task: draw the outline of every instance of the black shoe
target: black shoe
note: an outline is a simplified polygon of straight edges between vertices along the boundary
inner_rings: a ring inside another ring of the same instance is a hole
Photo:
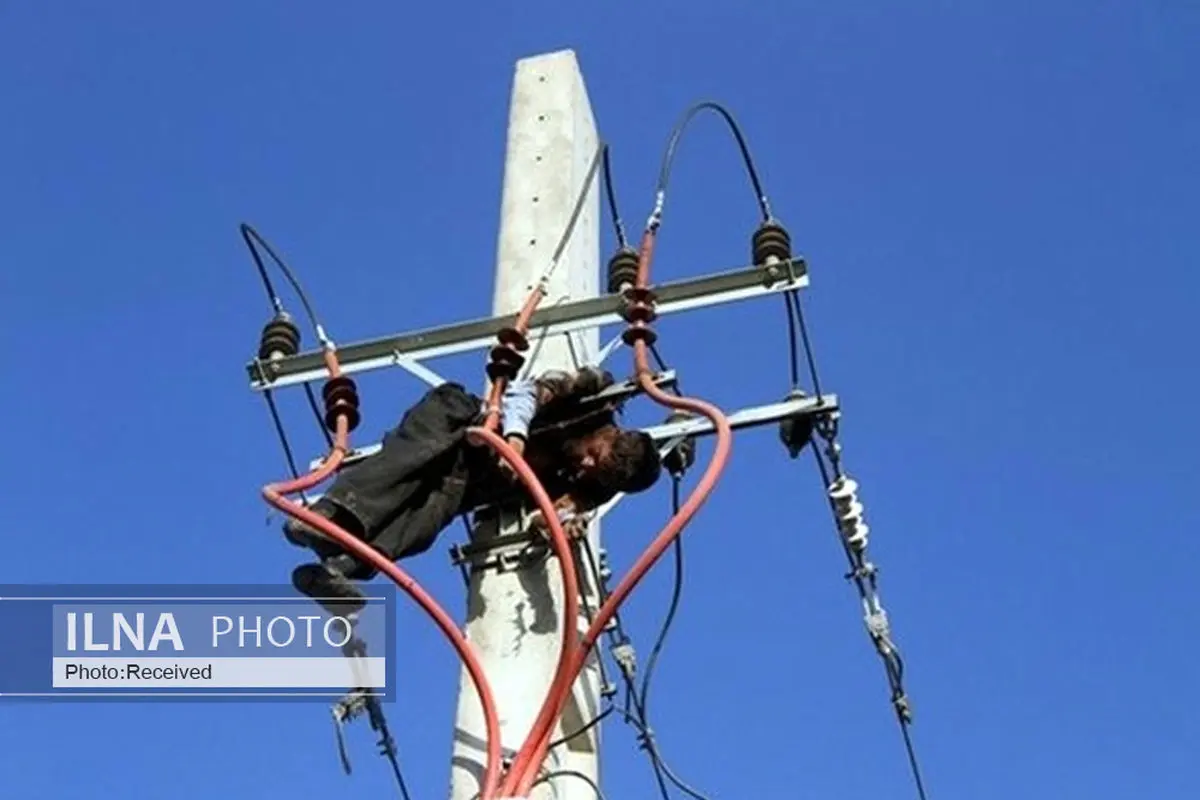
[[[347,553],[340,553],[323,559],[323,563],[329,568],[354,581],[364,582],[373,579],[377,573],[374,567],[360,561],[355,557]]]
[[[354,582],[341,573],[323,564],[312,563],[300,565],[292,573],[292,585],[301,593],[313,599],[326,610],[336,616],[345,616],[359,612],[365,607],[365,596]]]

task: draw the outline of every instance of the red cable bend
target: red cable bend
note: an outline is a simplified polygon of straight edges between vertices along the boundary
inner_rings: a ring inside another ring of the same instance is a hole
[[[648,356],[648,344],[644,338],[633,341],[635,366],[640,386],[655,402],[669,408],[702,414],[713,422],[717,441],[713,456],[700,480],[688,498],[639,558],[599,610],[568,663],[557,673],[549,696],[499,789],[504,795],[524,797],[529,793],[549,749],[554,722],[562,712],[576,677],[606,625],[626,599],[669,547],[710,495],[727,463],[732,443],[732,430],[728,420],[718,407],[698,399],[678,397],[663,392],[654,382]],[[655,235],[652,227],[646,231],[642,245],[636,288],[646,289]],[[631,328],[646,328],[646,321],[631,323]]]
[[[564,598],[560,653],[555,675],[543,705],[542,713],[546,713],[551,702],[561,689],[569,693],[573,678],[567,679],[563,689],[563,677],[578,646],[577,622],[579,613],[579,594],[578,577],[569,540],[558,517],[552,501],[532,470],[518,453],[497,434],[484,428],[470,428],[467,435],[483,440],[516,470],[522,482],[530,493],[548,524],[551,547],[559,560],[562,573]]]
[[[485,723],[487,742],[486,766],[482,782],[481,800],[493,800],[499,782],[501,763],[501,739],[497,706],[481,663],[455,622],[435,600],[410,576],[381,554],[328,519],[289,500],[283,496],[309,489],[322,482],[335,472],[349,450],[349,419],[344,413],[337,416],[335,440],[329,457],[313,472],[290,481],[273,483],[263,487],[262,494],[268,503],[283,512],[319,530],[360,559],[371,564],[407,593],[429,614],[448,639],[462,660],[480,697]],[[325,359],[331,378],[340,377],[341,371],[333,351],[326,349]]]

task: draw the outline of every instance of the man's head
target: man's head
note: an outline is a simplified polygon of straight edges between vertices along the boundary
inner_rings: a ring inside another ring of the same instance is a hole
[[[605,425],[572,442],[566,447],[567,467],[577,483],[602,495],[610,496],[620,492],[631,494],[649,489],[657,480],[661,470],[661,462],[653,441],[649,435],[637,430],[623,430],[616,425]]]

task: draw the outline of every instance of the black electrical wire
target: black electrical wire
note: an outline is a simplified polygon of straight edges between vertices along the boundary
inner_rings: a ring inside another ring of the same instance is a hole
[[[659,352],[658,348],[654,343],[648,346],[651,353],[660,371],[665,372],[669,372],[669,367]],[[671,391],[678,396],[682,396],[681,391],[677,375],[674,384],[671,388]]]
[[[685,782],[673,771],[662,756],[654,737],[653,732],[645,723],[640,721],[633,715],[627,712],[621,712],[625,717],[626,722],[633,726],[638,730],[641,743],[657,766],[661,768],[668,780],[684,793],[698,800],[711,800],[707,796]]]
[[[604,147],[603,160],[604,182],[611,218],[618,247],[623,250],[629,246],[622,221],[619,212],[615,193],[610,156],[610,148],[606,143]]]
[[[264,394],[275,429],[282,446],[289,469],[293,479],[299,479],[298,467],[275,402],[271,390],[265,390]],[[305,492],[301,491],[300,496],[303,503],[307,506],[308,502]]]
[[[239,229],[254,262],[275,314],[283,313],[282,302],[275,289],[258,249],[260,245],[280,270],[294,290],[305,311],[318,338],[324,338],[323,329],[306,292],[288,265],[269,243],[249,223],[241,223]],[[333,442],[332,437],[324,423],[323,417],[310,384],[305,382],[304,389],[307,400],[328,447],[332,447]],[[276,425],[285,451],[291,451],[281,425]],[[272,415],[276,414],[272,402]]]
[[[676,125],[669,140],[661,165],[656,189],[657,195],[656,202],[660,204],[656,210],[661,212],[661,205],[664,201],[673,163],[680,139],[686,127],[697,114],[704,110],[711,110],[721,115],[735,138],[756,197],[756,201],[763,221],[771,220],[771,215],[769,201],[764,191],[748,147],[739,126],[731,113],[717,102],[699,102],[686,110]]]
[[[303,386],[309,406],[316,420],[329,449],[333,449],[333,438],[328,428],[324,423],[324,419],[316,400],[315,396],[310,383],[306,382]]]
[[[598,725],[611,714],[616,710],[611,704],[582,726],[574,731],[555,740],[549,745],[548,750],[552,750],[556,747],[560,746]]]
[[[628,718],[630,702],[644,720],[644,714],[636,685],[630,670],[618,660],[618,665],[626,691],[626,708],[622,713]],[[589,542],[584,538],[581,545],[601,598],[601,604],[606,599],[607,591],[601,576],[595,555]],[[607,632],[610,650],[618,646],[630,644],[631,640],[625,633],[619,614],[614,614],[613,619],[614,624],[613,629]],[[670,800],[665,780],[665,775],[653,757],[652,764],[660,791],[664,800]],[[612,712],[616,707],[610,705],[607,709],[574,733],[560,739],[557,743],[571,739],[593,726],[601,718]],[[584,601],[586,614],[591,618],[590,608],[585,596]]]
[[[683,580],[683,567],[681,537],[677,537],[674,542],[675,559],[672,596],[669,607],[647,663],[640,694],[632,684],[631,676],[625,675],[627,692],[627,709],[622,713],[639,731],[641,743],[650,757],[661,792],[664,797],[669,797],[664,778],[686,793],[698,800],[708,800],[708,798],[691,787],[676,775],[665,762],[653,737],[648,718],[648,694],[652,681],[654,669],[676,615],[681,597]],[[680,475],[672,475],[672,515],[677,514],[680,506]],[[636,716],[629,714],[628,701],[632,701]]]
[[[324,339],[323,330],[307,294],[289,267],[270,245],[253,227],[246,223],[241,223],[240,228],[241,234],[251,254],[268,294],[274,310],[277,314],[282,311],[282,304],[274,288],[255,243],[263,248],[283,274],[295,292],[305,311],[318,339]]]
[[[887,643],[890,654],[880,653],[891,690],[893,707],[900,727],[907,756],[919,799],[927,800],[922,774],[909,729],[911,723],[904,711],[908,706],[902,703],[907,696],[902,684],[904,669],[903,659],[895,645],[889,639]],[[848,560],[850,568],[847,578],[852,579],[861,598],[864,602],[876,595],[877,588],[874,572],[864,570],[861,560],[857,558],[843,538],[839,535],[839,539]],[[832,483],[829,469],[826,465],[818,447],[812,447],[813,452],[827,496]],[[830,507],[836,519],[836,509],[829,498]]]
[[[795,312],[790,298],[786,292],[783,298],[787,317],[788,329],[789,363],[790,382],[793,389],[799,389],[799,364],[797,334]]]
[[[631,716],[627,708],[631,699],[636,713],[636,719],[640,721],[639,729],[642,733],[641,740],[649,755],[656,782],[663,800],[670,800],[670,795],[666,785],[667,779],[655,742],[644,734],[650,728],[646,716],[644,706],[640,698],[631,673],[622,668],[622,676],[626,686],[626,709],[622,712],[627,719]]]
[[[403,800],[412,800],[398,760],[398,756],[393,749],[386,749],[383,753],[387,758],[391,766],[393,775],[397,785],[397,788]]]
[[[534,782],[531,787],[541,784],[558,777],[573,777],[585,782],[592,788],[599,800],[605,800],[605,797],[597,783],[591,778],[581,772],[573,770],[556,770],[546,774]]]
[[[798,290],[792,290],[785,293],[785,302],[789,302],[789,323],[792,313],[790,309],[794,306],[796,327],[791,329],[791,339],[794,354],[795,342],[795,328],[799,329],[800,334],[811,379],[813,383],[813,390],[817,398],[821,396],[820,385],[814,352],[812,347],[800,301]],[[795,356],[793,355],[793,385],[798,384],[798,367],[795,363]]]
[[[659,633],[647,662],[641,687],[641,704],[644,715],[648,706],[648,697],[655,668],[669,632],[678,610],[682,594],[684,569],[683,559],[682,536],[677,536],[673,543],[674,567],[673,587],[668,609]],[[680,505],[680,477],[672,474],[672,516],[678,513]]]
[[[595,568],[595,564],[590,543],[585,537],[578,540],[587,552],[589,562],[592,566],[592,575],[590,580],[596,588],[597,595],[601,598],[601,603],[605,593],[599,570]],[[594,619],[595,613],[585,592],[581,592],[580,597],[588,624],[590,625]],[[604,716],[603,711],[568,738],[568,740],[588,730]],[[602,686],[607,687],[609,684],[607,672],[603,659],[599,657],[598,662]],[[584,572],[581,564],[576,559],[574,563],[577,580],[583,586],[588,579]]]

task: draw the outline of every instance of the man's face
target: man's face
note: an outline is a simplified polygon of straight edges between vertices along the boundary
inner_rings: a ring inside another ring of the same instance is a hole
[[[567,448],[568,470],[575,479],[590,477],[599,472],[608,461],[610,456],[614,439],[618,432],[616,428],[603,428],[588,436],[578,439]]]

